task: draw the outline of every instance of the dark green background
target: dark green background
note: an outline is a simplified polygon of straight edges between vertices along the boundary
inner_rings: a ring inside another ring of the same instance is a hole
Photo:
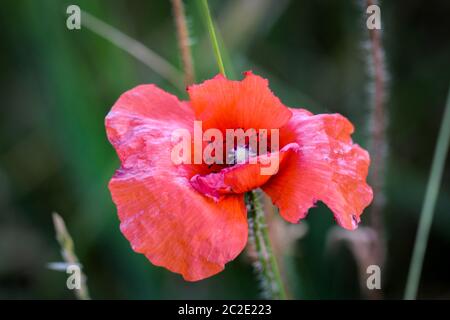
[[[0,3],[0,74],[1,106],[0,129],[0,298],[73,298],[73,293],[65,288],[66,274],[46,269],[46,262],[61,260],[51,220],[51,211],[58,211],[66,221],[87,274],[90,291],[94,298],[258,298],[258,284],[244,255],[227,265],[225,271],[210,279],[196,283],[186,283],[177,275],[153,266],[141,255],[135,254],[119,231],[117,215],[106,186],[119,162],[106,138],[103,121],[107,112],[121,93],[140,83],[154,83],[182,97],[187,97],[137,60],[87,29],[69,31],[66,27],[66,9],[69,4],[77,4],[83,9],[145,44],[181,69],[170,1],[109,1],[5,0]],[[356,125],[355,141],[367,147],[367,126],[369,106],[367,91],[365,10],[358,1],[314,0],[275,1],[265,10],[262,5],[244,17],[229,13],[244,2],[210,0],[228,55],[227,67],[232,78],[240,78],[239,72],[250,70],[270,79],[272,89],[287,106],[303,106],[314,112],[340,112]],[[450,2],[445,0],[412,1],[384,1],[381,5],[386,60],[390,77],[387,107],[389,149],[386,182],[387,205],[384,213],[387,231],[388,255],[382,278],[386,298],[402,298],[416,229],[430,165],[450,80]],[[344,249],[332,255],[325,249],[325,241],[329,230],[334,224],[331,212],[323,205],[318,205],[305,221],[309,228],[308,234],[297,242],[289,258],[295,278],[290,284],[295,298],[360,298],[356,266],[350,252]],[[445,171],[425,261],[419,298],[450,298],[450,207],[449,170]],[[189,18],[198,81],[212,77],[217,71],[205,28],[197,6],[193,1],[185,1]],[[263,15],[259,22],[247,28],[246,22],[257,15]],[[362,224],[369,219],[365,213]]]

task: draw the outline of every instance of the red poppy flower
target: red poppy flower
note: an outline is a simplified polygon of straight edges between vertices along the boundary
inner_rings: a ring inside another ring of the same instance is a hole
[[[121,230],[135,251],[143,254],[154,264],[181,274],[186,280],[195,281],[209,277],[219,272],[244,249],[247,241],[247,223],[244,193],[255,188],[261,188],[279,209],[282,217],[291,223],[297,223],[317,201],[322,201],[332,210],[338,223],[347,230],[356,228],[362,212],[372,200],[372,190],[365,182],[370,161],[368,153],[351,140],[353,126],[346,118],[337,114],[314,115],[307,110],[286,108],[269,89],[267,80],[248,72],[242,81],[232,81],[220,76],[188,88],[190,101],[183,101],[153,85],[141,85],[123,94],[114,105],[106,118],[107,135],[122,163],[108,185],[117,208]],[[261,175],[261,163],[247,162],[233,165],[174,164],[171,157],[173,131],[181,129],[193,133],[194,120],[202,121],[203,129],[216,128],[222,131],[232,128],[279,129],[280,151],[270,154],[279,158],[279,170],[271,175]]]

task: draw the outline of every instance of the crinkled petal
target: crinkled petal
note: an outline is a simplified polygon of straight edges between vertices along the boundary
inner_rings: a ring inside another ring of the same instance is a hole
[[[263,186],[263,190],[271,197],[273,202],[279,207],[281,215],[288,221],[295,223],[306,216],[307,212],[318,200],[322,201],[332,210],[337,221],[341,226],[347,229],[355,229],[360,220],[361,213],[370,203],[373,197],[372,190],[366,182],[370,160],[369,155],[364,149],[353,143],[350,136],[353,131],[353,126],[346,118],[338,114],[322,115],[312,115],[303,110],[292,109],[293,116],[287,125],[280,130],[280,137],[281,145],[288,143],[296,142],[300,148],[294,153],[290,153],[283,163],[278,174],[271,179]]]
[[[236,128],[249,129],[266,129],[279,128],[288,122],[292,115],[290,109],[284,106],[281,102],[269,89],[267,80],[250,72],[245,72],[245,78],[241,81],[235,81],[229,80],[221,75],[197,85],[193,85],[188,88],[191,103],[197,119],[202,120],[204,129],[215,128],[223,130]]]
[[[199,171],[192,165],[173,165],[170,156],[172,146],[171,137],[172,131],[181,128],[192,130],[194,115],[189,105],[181,102],[175,97],[152,85],[137,86],[121,96],[106,118],[107,136],[115,148],[121,161],[121,167],[115,174],[109,184],[113,200],[117,207],[122,232],[130,242],[134,251],[144,254],[153,264],[164,267],[183,276],[186,280],[195,281],[208,277],[221,271],[226,263],[235,258],[243,249],[247,240],[246,211],[242,196],[228,196],[218,204],[194,190],[189,181],[190,177]]]
[[[174,177],[164,176],[144,176],[141,172],[135,173],[130,171],[122,173],[118,171],[109,185],[114,201],[117,206],[121,223],[121,231],[130,242],[134,251],[142,253],[154,264],[165,267],[173,272],[180,273],[187,281],[197,281],[211,276],[223,270],[225,264],[235,258],[244,249],[247,239],[247,232],[246,211],[242,196],[229,196],[217,203],[193,190],[186,178],[177,182]]]

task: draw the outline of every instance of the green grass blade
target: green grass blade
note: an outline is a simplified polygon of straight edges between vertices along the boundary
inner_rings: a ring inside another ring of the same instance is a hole
[[[200,5],[204,19],[208,29],[215,56],[218,64],[219,71],[222,75],[226,76],[225,70],[221,53],[218,41],[216,34],[214,25],[209,8],[207,0],[198,0],[200,1]]]
[[[409,271],[404,298],[408,300],[416,299],[424,257],[426,249],[434,211],[442,177],[449,145],[450,135],[450,88],[449,91],[443,118],[436,146],[432,163],[431,171],[428,182],[420,219],[412,258]]]
[[[120,31],[97,18],[87,12],[83,11],[82,14],[83,18],[81,19],[83,27],[88,29],[111,42],[113,44],[125,51],[146,65],[181,91],[184,92],[185,86],[182,81],[183,75],[180,71],[163,58],[140,42],[128,36]]]

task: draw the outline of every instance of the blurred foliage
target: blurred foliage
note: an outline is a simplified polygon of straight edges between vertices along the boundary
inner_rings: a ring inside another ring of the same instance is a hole
[[[52,227],[51,212],[56,211],[65,219],[88,278],[92,298],[162,299],[167,298],[258,298],[258,287],[245,254],[227,265],[225,271],[210,279],[196,283],[186,283],[179,276],[149,264],[145,257],[134,253],[120,232],[116,213],[107,188],[108,182],[119,162],[105,136],[104,117],[120,94],[140,83],[154,83],[182,97],[186,96],[119,48],[86,29],[71,31],[66,28],[66,7],[74,4],[143,43],[181,69],[170,1],[42,0],[2,0],[0,15],[0,60],[2,100],[2,116],[0,120],[0,298],[74,298],[65,287],[66,274],[45,269],[47,262],[60,260],[58,247]],[[357,1],[211,0],[210,4],[217,21],[221,41],[227,52],[226,66],[232,78],[240,78],[241,71],[250,70],[270,79],[272,89],[286,105],[305,107],[315,112],[339,112],[351,119],[357,129],[353,139],[363,146],[367,145],[367,97],[364,40],[366,36],[364,8]],[[381,4],[386,57],[390,73],[389,126],[390,147],[387,180],[387,206],[385,211],[388,247],[388,256],[382,279],[386,298],[398,298],[402,296],[425,185],[450,79],[450,2],[438,0],[411,2],[385,1]],[[324,248],[328,231],[334,224],[331,212],[320,203],[304,222],[309,227],[306,236],[297,242],[289,257],[296,280],[290,289],[296,298],[360,298],[356,266],[351,254],[345,248],[332,255]],[[450,298],[450,215],[449,169],[445,173],[425,262],[419,298]],[[185,1],[192,39],[197,82],[211,77],[217,72],[212,51],[195,2]]]

